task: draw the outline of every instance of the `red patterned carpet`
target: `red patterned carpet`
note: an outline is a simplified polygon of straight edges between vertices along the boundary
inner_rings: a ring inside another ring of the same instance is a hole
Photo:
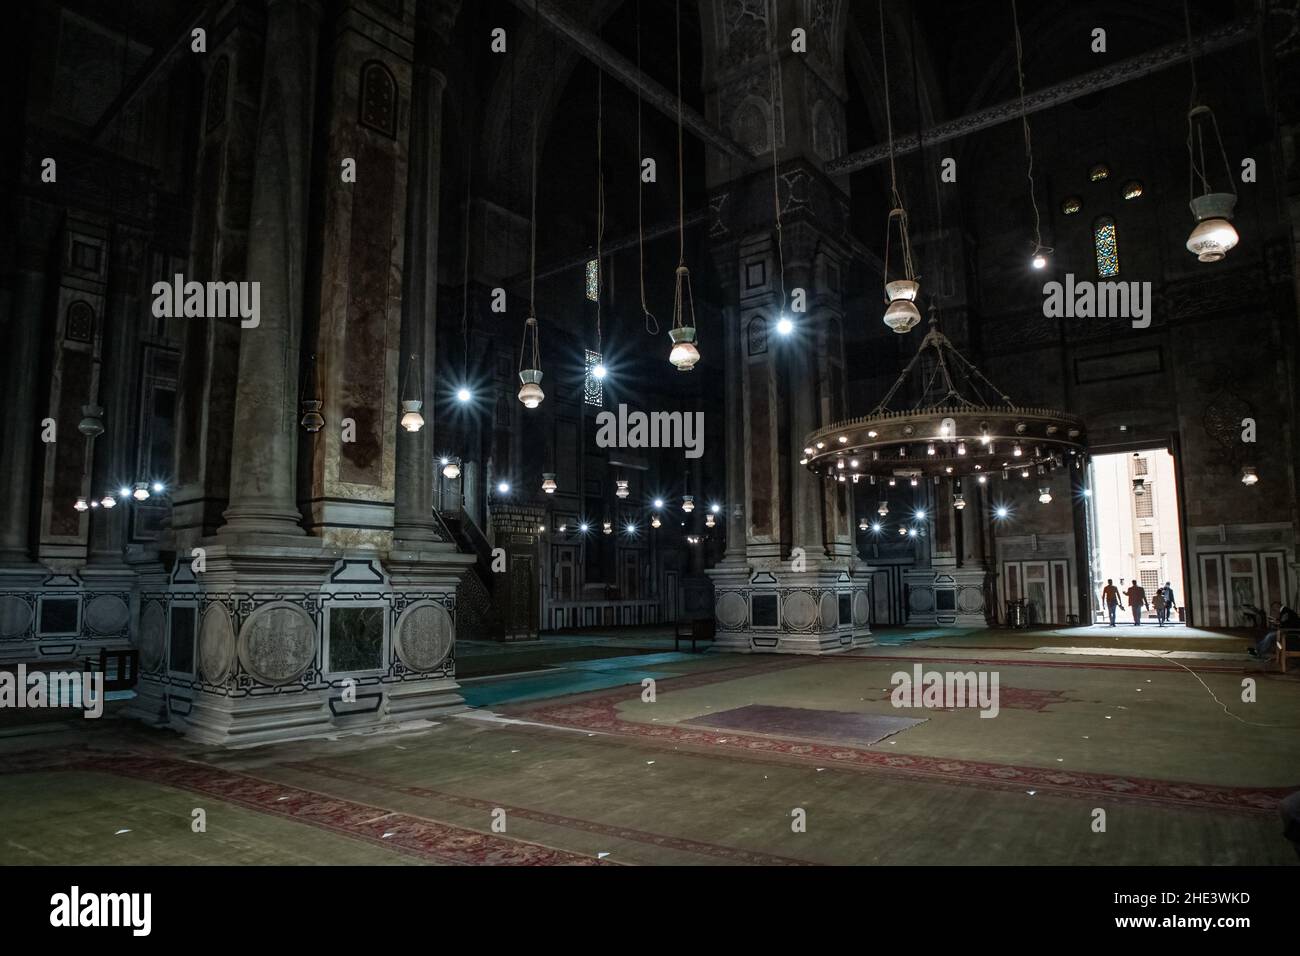
[[[609,861],[494,834],[490,834],[331,796],[185,760],[127,752],[62,751],[58,752],[28,752],[6,762],[9,771],[74,770],[108,773],[210,796],[261,813],[275,815],[372,843],[434,863],[457,865],[541,866],[546,865],[616,865]]]

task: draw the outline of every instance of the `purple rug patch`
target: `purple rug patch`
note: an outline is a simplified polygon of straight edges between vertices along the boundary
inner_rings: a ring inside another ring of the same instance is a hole
[[[869,745],[926,721],[919,719],[862,713],[762,705],[749,705],[694,718],[682,723],[721,729],[862,746]]]

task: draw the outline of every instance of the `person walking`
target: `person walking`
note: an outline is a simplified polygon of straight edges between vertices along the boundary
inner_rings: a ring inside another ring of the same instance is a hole
[[[1164,596],[1163,589],[1157,589],[1152,599],[1152,606],[1156,614],[1159,627],[1164,627],[1166,615],[1167,614]]]
[[[1164,610],[1164,619],[1166,623],[1170,622],[1172,613],[1176,606],[1176,601],[1174,592],[1170,584],[1167,580],[1161,590],[1163,594],[1165,607]]]
[[[1132,580],[1130,588],[1125,592],[1132,612],[1134,625],[1140,625],[1142,611],[1147,607],[1148,603],[1144,589],[1140,586],[1136,580]]]
[[[1119,590],[1113,583],[1113,579],[1107,579],[1107,584],[1102,593],[1102,600],[1107,610],[1109,617],[1109,627],[1116,627],[1116,611],[1118,605],[1122,610],[1122,605],[1119,605],[1120,594]]]

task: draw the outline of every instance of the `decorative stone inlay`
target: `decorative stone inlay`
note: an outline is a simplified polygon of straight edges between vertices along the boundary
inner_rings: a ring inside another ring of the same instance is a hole
[[[232,622],[225,606],[219,603],[212,603],[205,611],[202,618],[199,641],[199,661],[202,674],[207,681],[218,684],[227,677],[234,663],[236,652],[236,641]]]
[[[126,625],[129,619],[129,608],[125,601],[115,595],[101,594],[91,599],[85,608],[84,619],[87,626],[91,631],[104,634],[120,632]]]
[[[25,600],[14,595],[0,596],[0,637],[11,637],[23,634],[30,628],[33,617],[33,611],[31,605]]]
[[[274,685],[289,682],[303,673],[311,664],[314,658],[317,644],[315,623],[303,609],[295,605],[281,602],[260,607],[244,622],[239,635],[239,658],[245,669],[261,682]]]
[[[816,620],[818,609],[817,601],[808,592],[796,591],[785,598],[783,619],[792,629],[799,630],[806,629],[812,626]]]
[[[828,592],[821,596],[821,624],[823,629],[830,629],[838,626],[839,622],[838,617],[837,597],[835,593]]]
[[[165,649],[166,625],[166,614],[160,601],[152,600],[146,604],[141,615],[139,646],[141,662],[144,668],[150,671],[157,670],[162,663]]]
[[[408,607],[400,616],[396,627],[395,649],[400,659],[411,669],[417,671],[431,671],[441,666],[450,653],[454,643],[454,622],[444,607],[430,601],[423,601]]]
[[[864,625],[868,623],[870,610],[868,597],[866,590],[859,590],[854,593],[853,600],[853,623],[856,625]]]
[[[925,588],[917,588],[915,587],[911,589],[909,597],[909,607],[911,611],[918,612],[927,612],[934,609],[934,595],[931,589]]]
[[[744,625],[747,615],[747,605],[743,597],[735,592],[725,592],[718,597],[716,604],[716,614],[718,621],[728,628],[737,628]]]
[[[959,590],[957,602],[959,610],[965,613],[975,613],[984,609],[984,598],[981,590],[976,587],[964,587]]]

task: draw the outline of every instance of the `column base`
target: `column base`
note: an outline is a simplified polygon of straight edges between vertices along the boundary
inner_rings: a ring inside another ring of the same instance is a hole
[[[205,570],[195,573],[188,558],[177,563],[166,580],[142,587],[137,643],[142,661],[138,697],[128,712],[149,723],[170,728],[205,744],[244,746],[328,736],[397,731],[464,708],[455,678],[455,602],[457,582],[474,556],[439,550],[392,553],[384,560],[373,552],[343,552],[314,538],[274,541],[260,535],[205,542]]]
[[[824,654],[838,653],[873,644],[869,626],[869,576],[851,574],[847,566],[824,564],[802,571],[789,570],[789,562],[757,568],[725,562],[706,572],[714,584],[715,649],[727,651],[757,653]]]
[[[985,567],[959,568],[915,568],[903,572],[903,579],[908,588],[907,626],[939,626],[984,627],[988,625],[986,602],[988,571]]]

